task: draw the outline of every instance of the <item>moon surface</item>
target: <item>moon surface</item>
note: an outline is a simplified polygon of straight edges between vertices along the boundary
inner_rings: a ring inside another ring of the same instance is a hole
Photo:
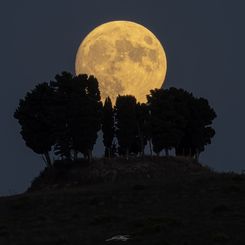
[[[98,79],[102,102],[108,95],[114,104],[118,95],[134,95],[140,103],[146,102],[146,96],[151,89],[159,88],[163,85],[166,74],[167,66],[166,54],[160,42],[153,33],[143,26],[133,22],[125,21],[113,21],[100,25],[89,33],[82,42],[77,52],[75,64],[75,71],[77,75],[82,74],[94,75]]]

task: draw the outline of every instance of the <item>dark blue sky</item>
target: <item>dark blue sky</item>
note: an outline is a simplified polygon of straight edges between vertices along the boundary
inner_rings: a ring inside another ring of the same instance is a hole
[[[244,139],[245,116],[244,112],[245,98],[244,94],[245,88],[244,78],[245,36],[244,26],[245,20],[245,1],[241,0],[232,1],[228,0],[153,0],[149,1],[139,0],[126,0],[122,1],[108,0],[77,1],[73,0],[11,1],[1,1],[0,19],[1,35],[1,79],[0,96],[1,100],[0,143],[1,154],[0,171],[0,194],[10,194],[24,190],[44,166],[40,157],[33,153],[30,149],[26,148],[24,142],[19,134],[19,126],[12,116],[21,98],[39,82],[49,81],[58,73],[64,70],[74,72],[74,62],[77,49],[82,39],[95,27],[105,22],[113,20],[128,20],[137,22],[149,28],[159,39],[164,45],[168,60],[168,69],[165,87],[173,86],[191,91],[195,95],[207,98],[215,109],[218,116],[214,124],[216,131],[216,135],[212,145],[207,147],[207,151],[201,155],[201,162],[221,171],[226,170],[240,171],[245,168]]]

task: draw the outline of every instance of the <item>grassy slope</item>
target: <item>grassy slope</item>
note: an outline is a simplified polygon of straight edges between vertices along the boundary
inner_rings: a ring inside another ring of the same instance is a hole
[[[216,174],[185,160],[173,159],[159,159],[154,162],[148,161],[143,171],[134,178],[133,174],[125,174],[126,178],[120,177],[118,181],[114,178],[106,182],[87,185],[77,183],[72,177],[67,177],[65,182],[60,181],[59,185],[49,184],[48,181],[53,174],[43,174],[41,178],[36,179],[32,191],[16,196],[0,198],[0,244],[18,244],[29,245],[42,244],[85,244],[95,245],[108,244],[123,244],[171,245],[176,244],[180,245],[215,244],[245,244],[245,177],[233,174]],[[127,242],[105,242],[106,239],[119,234],[130,234],[132,239]],[[150,176],[147,170],[148,163],[156,167],[150,170]],[[123,172],[118,170],[123,163],[114,163],[118,172]],[[111,169],[111,162],[106,164],[103,168]],[[67,181],[72,181],[74,181],[74,185],[67,185]],[[136,168],[143,163],[139,162],[135,165],[131,163]],[[87,167],[80,170],[86,173]],[[68,176],[74,170],[70,169]],[[45,181],[45,186],[40,184]],[[99,167],[94,164],[95,169]]]

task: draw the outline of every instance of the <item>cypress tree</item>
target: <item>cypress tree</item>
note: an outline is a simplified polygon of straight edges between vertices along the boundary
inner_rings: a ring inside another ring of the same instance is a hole
[[[170,95],[169,91],[160,89],[150,90],[150,95],[147,96],[150,113],[150,119],[153,149],[158,156],[162,150],[165,150],[167,157],[168,155],[168,151],[178,145],[182,137],[183,133],[182,128],[184,127],[185,121],[182,115],[177,112],[175,106],[174,97]]]
[[[103,108],[102,123],[103,141],[105,148],[105,157],[111,157],[112,144],[114,136],[114,129],[115,131],[114,124],[114,114],[112,104],[110,97],[105,98],[105,102]]]
[[[119,149],[120,153],[126,155],[127,160],[128,159],[130,151],[130,149],[135,141],[137,136],[137,128],[136,107],[136,98],[133,96],[128,95],[124,96],[119,95],[116,100],[115,111],[115,116],[116,134],[119,146]]]
[[[62,105],[60,109],[61,114],[59,118],[58,127],[56,149],[56,154],[63,155],[69,159],[71,156],[71,152],[73,152],[73,158],[76,159],[78,151],[79,152],[83,153],[86,158],[91,162],[93,146],[96,142],[98,129],[100,131],[101,119],[101,113],[102,105],[100,101],[100,94],[98,86],[98,82],[96,78],[92,76],[88,77],[86,74],[73,77],[70,73],[63,73],[60,75],[56,76],[56,81],[52,82],[52,85],[57,93],[58,103]]]

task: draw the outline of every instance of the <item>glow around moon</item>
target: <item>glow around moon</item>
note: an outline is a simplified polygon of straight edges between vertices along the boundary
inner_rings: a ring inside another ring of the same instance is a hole
[[[161,44],[154,34],[141,25],[127,21],[113,21],[100,25],[88,34],[79,47],[76,57],[75,70],[77,74],[86,74],[93,75],[98,79],[102,100],[109,96],[114,104],[118,95],[133,95],[141,102],[146,102],[146,96],[151,89],[160,88],[163,84],[165,77],[167,68],[167,64],[165,52]]]

